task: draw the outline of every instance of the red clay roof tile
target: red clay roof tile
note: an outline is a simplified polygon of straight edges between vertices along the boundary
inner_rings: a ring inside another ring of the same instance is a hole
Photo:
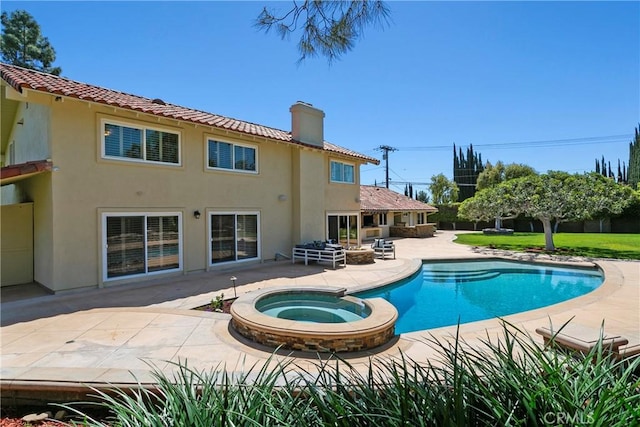
[[[0,74],[2,79],[19,92],[27,89],[54,94],[91,102],[99,103],[177,120],[237,131],[243,133],[295,144],[314,147],[292,139],[290,132],[184,107],[125,93],[88,84],[49,74],[6,64],[0,64]],[[379,164],[379,160],[336,145],[324,142],[324,150],[360,159],[370,163]]]
[[[20,179],[35,175],[36,174],[47,171],[51,171],[52,167],[52,163],[47,160],[42,160],[38,161],[32,161],[24,163],[6,166],[0,168],[0,184],[4,185],[12,183]]]
[[[437,212],[438,209],[430,205],[410,198],[402,194],[400,194],[386,188],[374,186],[361,185],[360,190],[361,210],[367,212],[407,211],[416,211]]]

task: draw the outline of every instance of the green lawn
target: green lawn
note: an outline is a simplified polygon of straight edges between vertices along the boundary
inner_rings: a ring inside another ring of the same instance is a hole
[[[554,235],[554,242],[557,254],[564,255],[604,258],[629,259],[640,259],[640,234],[578,233],[559,233]],[[485,246],[500,249],[520,251],[537,251],[544,250],[544,233],[515,233],[511,236],[501,235],[485,235],[481,233],[457,234],[456,243],[474,246]]]

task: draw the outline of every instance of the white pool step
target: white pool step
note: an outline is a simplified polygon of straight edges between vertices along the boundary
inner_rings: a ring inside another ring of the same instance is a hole
[[[449,282],[472,281],[489,280],[497,277],[501,275],[501,271],[479,270],[474,271],[461,271],[457,272],[449,271],[439,271],[423,272],[423,280],[435,282]]]

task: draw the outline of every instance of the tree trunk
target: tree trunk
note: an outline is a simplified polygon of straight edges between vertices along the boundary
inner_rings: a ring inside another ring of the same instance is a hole
[[[603,233],[603,223],[605,219],[603,218],[602,217],[599,221],[599,232],[602,233]]]
[[[545,236],[545,250],[550,251],[555,251],[555,247],[553,241],[553,236],[551,220],[548,218],[541,218],[542,223]]]
[[[499,216],[495,218],[495,228],[496,230],[500,230],[501,228],[501,216],[500,218]]]

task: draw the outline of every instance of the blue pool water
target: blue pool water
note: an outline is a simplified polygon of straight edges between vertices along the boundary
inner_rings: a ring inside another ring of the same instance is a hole
[[[305,322],[322,323],[343,323],[361,320],[370,315],[370,309],[363,304],[359,304],[336,296],[313,292],[283,292],[264,297],[257,301],[255,306],[257,310],[264,314],[278,318]]]
[[[359,298],[383,297],[397,308],[399,316],[396,326],[396,333],[404,333],[500,317],[547,306],[586,294],[600,286],[604,279],[600,270],[562,267],[506,261],[424,262],[421,270],[413,276],[391,285],[355,294]]]

